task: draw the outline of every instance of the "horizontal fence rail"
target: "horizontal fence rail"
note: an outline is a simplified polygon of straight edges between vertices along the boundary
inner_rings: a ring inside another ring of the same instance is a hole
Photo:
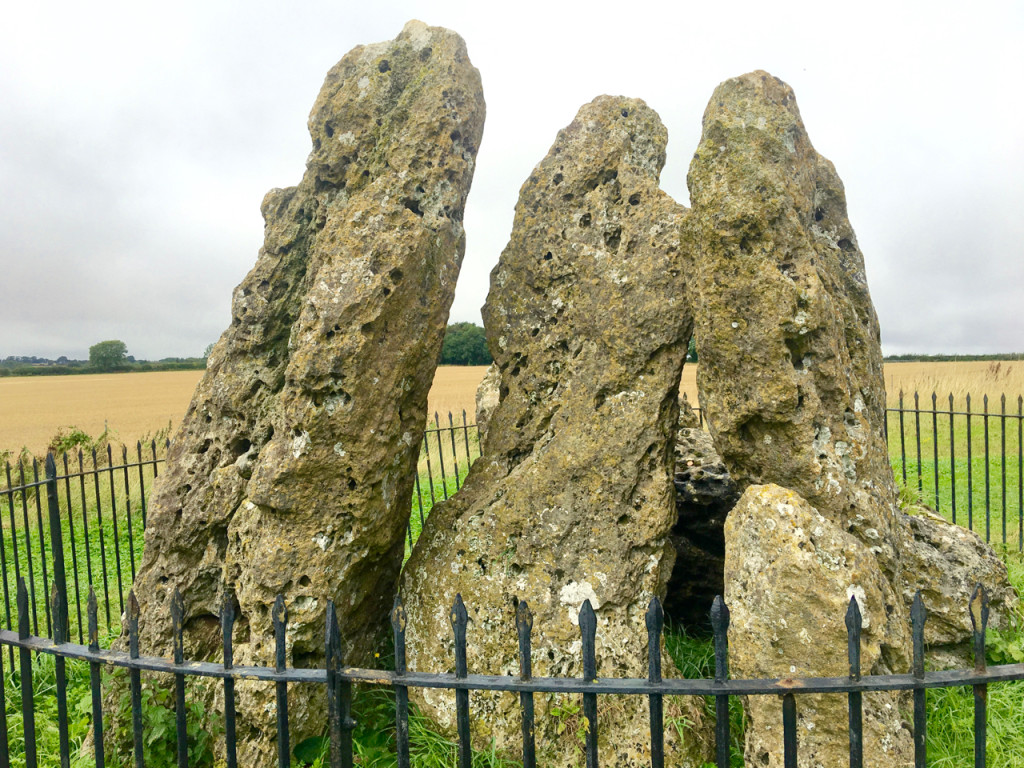
[[[183,599],[176,590],[171,602],[174,660],[140,655],[138,632],[139,606],[131,592],[128,601],[129,652],[104,650],[99,647],[97,599],[92,591],[87,604],[89,645],[68,642],[67,597],[54,588],[52,595],[53,640],[31,634],[28,610],[21,611],[18,631],[0,630],[0,643],[19,653],[25,765],[37,766],[32,652],[54,656],[57,666],[58,723],[62,764],[68,764],[65,665],[68,661],[90,665],[95,765],[105,766],[104,719],[99,669],[110,666],[129,670],[134,765],[143,766],[144,719],[141,702],[141,672],[164,673],[175,677],[174,707],[178,765],[188,765],[186,683],[191,676],[221,679],[223,687],[227,766],[237,766],[234,735],[235,680],[262,681],[277,688],[276,740],[279,766],[290,766],[287,682],[327,685],[329,766],[353,766],[352,683],[371,683],[393,689],[396,704],[395,751],[398,766],[409,767],[408,688],[448,689],[455,692],[459,767],[469,768],[471,755],[469,695],[473,690],[519,693],[523,739],[521,756],[525,768],[536,766],[533,694],[547,692],[581,696],[586,727],[586,765],[591,768],[598,766],[598,696],[610,694],[646,696],[650,706],[650,742],[653,768],[664,766],[663,696],[670,695],[713,696],[718,714],[715,727],[716,767],[725,768],[730,765],[728,704],[730,696],[781,696],[786,766],[795,766],[800,741],[796,728],[799,697],[814,693],[847,694],[850,766],[862,768],[864,740],[862,693],[877,691],[913,691],[914,766],[926,765],[925,703],[928,689],[971,685],[975,692],[975,766],[985,766],[987,685],[1024,679],[1024,663],[988,667],[984,655],[989,603],[979,583],[967,607],[973,623],[974,668],[945,671],[925,671],[924,628],[928,616],[919,592],[911,610],[913,666],[906,674],[862,675],[860,666],[861,614],[856,598],[851,598],[846,615],[849,675],[841,677],[766,679],[730,679],[728,664],[729,610],[719,596],[712,610],[715,653],[714,679],[679,679],[662,677],[663,610],[657,598],[652,599],[646,616],[647,644],[638,643],[638,653],[647,650],[649,674],[646,678],[598,678],[596,651],[597,620],[589,599],[582,604],[578,618],[583,666],[581,678],[532,676],[531,645],[533,618],[525,600],[516,604],[515,629],[519,639],[520,675],[470,674],[466,664],[468,615],[460,594],[449,611],[454,639],[454,673],[411,672],[406,665],[406,614],[398,597],[391,614],[395,653],[394,671],[342,667],[343,645],[332,600],[328,602],[323,669],[289,669],[284,648],[289,616],[281,595],[271,611],[276,648],[274,667],[232,665],[233,598],[227,590],[221,613],[223,662],[186,661],[183,654]],[[6,708],[0,735],[0,766],[10,765]],[[30,594],[20,578],[15,599],[26,610]]]

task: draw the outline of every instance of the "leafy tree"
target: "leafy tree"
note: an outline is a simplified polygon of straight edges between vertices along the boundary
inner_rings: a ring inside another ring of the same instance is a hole
[[[686,358],[686,362],[692,362],[694,363],[698,361],[698,353],[697,353],[695,336],[691,336],[689,341],[688,350]]]
[[[119,340],[109,340],[95,344],[89,348],[89,360],[92,367],[101,371],[108,371],[115,370],[123,366],[128,362],[127,349],[125,343]]]
[[[492,361],[486,342],[484,329],[472,323],[466,322],[460,322],[448,326],[442,346],[440,364],[445,365],[489,365]]]

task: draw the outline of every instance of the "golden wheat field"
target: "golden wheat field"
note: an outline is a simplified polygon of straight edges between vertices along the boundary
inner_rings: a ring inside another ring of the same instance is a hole
[[[134,443],[170,426],[173,430],[183,416],[202,371],[165,372],[12,378],[0,378],[0,453],[26,447],[38,455],[44,452],[58,429],[77,427],[95,438],[109,426],[115,443]],[[922,408],[933,390],[943,399],[951,393],[959,403],[968,392],[979,401],[985,393],[997,403],[1000,394],[1007,394],[1007,408],[1016,412],[1018,395],[1024,393],[1024,361],[994,362],[890,363],[885,365],[885,382],[891,404],[895,402],[901,389],[906,393],[909,406],[915,389],[921,394]],[[440,366],[428,402],[430,414],[440,413],[442,425],[446,424],[449,410],[457,424],[464,409],[472,422],[475,411],[475,391],[487,367]],[[697,403],[696,365],[685,368],[681,387],[692,403]]]

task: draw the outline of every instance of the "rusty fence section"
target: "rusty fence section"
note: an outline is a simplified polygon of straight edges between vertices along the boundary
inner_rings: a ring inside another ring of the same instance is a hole
[[[987,694],[989,684],[1024,679],[1024,664],[988,666],[984,655],[988,608],[984,588],[978,584],[967,608],[973,621],[974,668],[926,672],[924,644],[925,607],[918,592],[911,611],[913,667],[904,674],[862,675],[860,665],[861,614],[855,597],[846,612],[848,676],[792,679],[731,679],[728,662],[728,609],[719,596],[712,610],[715,659],[714,679],[669,679],[661,675],[663,616],[660,602],[654,597],[646,614],[646,652],[649,672],[646,678],[598,678],[595,646],[597,621],[589,600],[583,603],[579,613],[582,671],[581,677],[545,677],[532,675],[531,648],[532,615],[525,600],[517,604],[514,629],[519,639],[519,675],[472,674],[467,667],[468,613],[460,595],[449,611],[454,639],[454,673],[426,673],[406,668],[405,610],[397,597],[391,614],[395,654],[394,670],[353,669],[342,664],[344,638],[340,634],[332,601],[328,601],[323,669],[289,668],[285,640],[289,615],[280,595],[271,611],[276,644],[274,667],[232,665],[233,599],[228,593],[221,610],[223,662],[185,660],[181,627],[186,620],[180,593],[173,595],[171,610],[175,652],[173,660],[141,655],[138,640],[138,603],[129,592],[127,616],[130,649],[124,653],[99,647],[97,600],[92,591],[87,604],[88,644],[69,643],[66,596],[54,587],[51,602],[53,639],[31,634],[26,584],[19,578],[16,600],[20,606],[18,631],[0,630],[0,644],[17,651],[20,674],[24,764],[29,768],[38,766],[32,668],[33,653],[55,656],[61,764],[67,766],[72,755],[68,732],[66,674],[67,663],[89,665],[94,759],[99,768],[108,763],[142,767],[147,723],[142,704],[142,672],[173,675],[177,766],[188,766],[187,679],[199,677],[221,679],[224,698],[225,758],[228,768],[237,766],[235,680],[261,681],[276,688],[276,711],[268,714],[267,729],[276,728],[277,764],[281,768],[291,765],[287,683],[327,686],[329,752],[323,764],[336,768],[353,766],[352,684],[369,682],[392,689],[395,702],[394,754],[399,768],[410,766],[408,688],[438,688],[455,691],[459,768],[471,768],[470,699],[473,691],[501,691],[519,695],[522,726],[521,760],[524,768],[536,766],[533,695],[547,692],[580,697],[585,725],[585,760],[588,768],[598,768],[599,697],[609,694],[643,696],[649,700],[651,768],[664,768],[663,696],[696,695],[715,699],[716,768],[730,766],[728,702],[732,696],[774,696],[780,699],[784,733],[784,766],[796,768],[800,742],[796,727],[800,696],[812,693],[847,694],[849,766],[862,768],[864,760],[863,693],[875,691],[912,691],[913,703],[914,766],[924,768],[927,759],[926,708],[928,689],[972,685],[975,711],[974,766],[986,766]],[[129,670],[132,755],[106,755],[100,670],[108,665]],[[0,767],[10,766],[6,705],[0,729]]]

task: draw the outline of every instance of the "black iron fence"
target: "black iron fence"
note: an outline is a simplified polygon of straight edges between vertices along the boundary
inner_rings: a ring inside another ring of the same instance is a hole
[[[715,659],[714,679],[665,678],[662,673],[663,611],[655,597],[646,614],[647,639],[635,650],[648,658],[647,678],[598,678],[595,648],[597,621],[589,599],[579,610],[582,672],[581,678],[533,676],[531,656],[532,615],[525,600],[516,605],[515,629],[519,643],[519,676],[469,673],[467,662],[467,609],[458,595],[450,611],[454,640],[454,673],[432,673],[409,670],[406,664],[406,615],[398,598],[391,613],[395,654],[394,671],[342,667],[343,646],[332,602],[328,601],[323,669],[288,668],[285,638],[289,616],[280,595],[272,611],[276,653],[274,667],[232,665],[233,599],[228,595],[221,610],[223,662],[187,661],[182,651],[183,600],[176,591],[170,608],[174,635],[174,660],[141,655],[138,638],[138,604],[131,592],[128,601],[129,652],[102,650],[99,640],[97,600],[91,591],[87,606],[89,644],[70,643],[66,597],[55,587],[50,605],[54,629],[52,641],[30,633],[28,589],[20,578],[16,598],[20,607],[18,631],[0,630],[0,644],[18,650],[24,764],[29,768],[38,766],[32,652],[55,656],[57,713],[61,765],[69,765],[72,749],[68,733],[66,663],[88,663],[90,673],[92,741],[95,764],[144,765],[144,740],[147,727],[142,705],[142,672],[173,674],[176,757],[178,766],[188,766],[189,740],[186,682],[191,676],[222,680],[226,765],[237,767],[235,680],[263,681],[275,687],[277,765],[288,768],[292,759],[288,721],[288,682],[327,686],[329,755],[324,765],[353,767],[352,684],[371,683],[392,688],[395,701],[394,751],[399,768],[410,766],[409,688],[439,688],[455,692],[459,768],[471,767],[470,692],[499,691],[519,696],[522,722],[522,765],[527,768],[537,765],[533,695],[550,693],[581,697],[585,736],[586,767],[598,768],[598,696],[612,694],[647,697],[649,706],[651,768],[662,768],[664,761],[664,695],[706,696],[715,702],[715,766],[730,766],[729,698],[736,696],[775,696],[781,699],[785,767],[796,768],[799,743],[797,728],[798,699],[804,694],[827,693],[847,695],[849,766],[860,768],[864,760],[863,693],[882,691],[912,691],[914,766],[924,768],[927,756],[926,696],[929,689],[971,685],[974,691],[974,766],[986,766],[988,685],[1024,679],[1024,664],[988,666],[984,650],[989,607],[982,585],[977,586],[968,608],[973,624],[974,668],[926,672],[924,641],[926,609],[918,593],[911,611],[913,667],[904,674],[862,675],[860,661],[862,621],[856,598],[851,599],[846,616],[849,675],[838,677],[767,679],[730,679],[728,657],[729,611],[719,596],[712,610]],[[100,671],[108,665],[129,670],[132,755],[106,755]],[[10,766],[6,702],[0,701],[5,714],[0,727],[0,766]]]
[[[37,459],[5,464],[0,480],[0,567],[3,596],[3,625],[8,631],[17,626],[17,609],[13,599],[16,578],[21,575],[27,584],[33,634],[52,636],[52,618],[47,599],[54,570],[62,564],[69,575],[72,635],[83,643],[86,593],[94,587],[99,598],[101,637],[119,633],[127,595],[141,557],[150,488],[166,455],[166,443],[66,453],[54,458],[53,472],[48,476]],[[984,396],[980,412],[968,396],[960,408],[952,402],[942,409],[934,393],[924,402],[916,392],[912,398],[900,397],[896,406],[887,410],[885,424],[894,471],[905,486],[950,520],[1024,552],[1024,398],[1018,397],[1013,410],[1004,397],[995,408]],[[455,494],[480,451],[477,429],[463,410],[460,417],[449,413],[446,419],[435,413],[425,432],[415,483],[408,532],[410,549],[434,503]],[[55,531],[61,532],[61,563],[54,559],[52,543]]]
[[[896,406],[887,410],[885,426],[893,469],[904,486],[950,520],[983,535],[987,542],[995,541],[1024,552],[1024,395],[1008,401],[1004,394],[997,399],[983,395],[980,409],[969,393],[957,406],[952,394],[942,399],[935,393],[922,397],[917,391],[910,397],[900,391]]]

